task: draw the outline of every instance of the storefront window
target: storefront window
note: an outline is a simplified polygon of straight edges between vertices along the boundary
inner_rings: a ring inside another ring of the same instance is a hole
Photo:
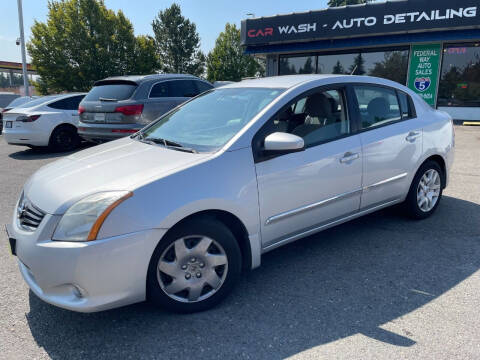
[[[443,52],[443,58],[441,76],[439,87],[438,106],[480,106],[480,43],[468,44],[455,44],[445,45]]]
[[[318,73],[327,74],[347,74],[375,76],[392,80],[406,85],[409,54],[409,50],[393,50],[391,51],[353,53],[346,54],[322,55],[318,55]]]
[[[315,73],[316,65],[316,56],[304,56],[302,57],[280,57],[279,64],[279,75],[300,74],[311,74]]]

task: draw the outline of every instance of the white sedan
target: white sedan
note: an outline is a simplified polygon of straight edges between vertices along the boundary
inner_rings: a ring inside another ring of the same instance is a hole
[[[44,147],[49,146],[52,150],[61,151],[70,151],[74,149],[79,145],[80,141],[77,131],[77,125],[79,120],[78,107],[85,94],[81,93],[75,93],[71,94],[46,96],[31,101],[18,107],[14,108],[3,114],[4,133],[4,137],[7,143],[14,145],[21,145],[33,147]]]
[[[436,210],[448,181],[454,150],[454,134],[452,120],[446,113],[434,110],[411,90],[391,81],[369,77],[337,75],[298,75],[242,81],[209,91],[171,111],[133,136],[76,153],[40,169],[26,183],[7,231],[23,277],[35,294],[51,304],[81,312],[99,311],[149,299],[160,306],[178,312],[204,311],[216,304],[230,292],[243,270],[260,266],[262,254],[290,242],[391,205],[403,203],[406,214],[416,219],[426,218]]]

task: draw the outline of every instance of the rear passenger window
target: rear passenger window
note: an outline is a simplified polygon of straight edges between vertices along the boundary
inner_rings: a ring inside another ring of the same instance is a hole
[[[168,97],[169,95],[168,86],[168,82],[160,82],[162,83],[158,83],[153,86],[150,93],[150,98],[155,98]]]
[[[400,91],[397,91],[398,97],[400,103],[400,107],[403,120],[404,119],[409,119],[414,117],[414,112],[412,108],[410,97],[405,93]]]
[[[190,80],[177,80],[175,81],[169,81],[169,88],[170,96],[173,97],[193,97],[199,94],[199,92],[196,87],[194,81]]]
[[[81,102],[85,95],[78,95],[80,96],[75,96],[67,98],[62,99],[58,101],[52,103],[48,105],[47,106],[54,109],[69,110],[77,110],[79,106],[80,102]]]
[[[207,83],[200,81],[195,81],[196,86],[198,90],[198,93],[202,93],[209,90],[213,88],[213,86]]]
[[[370,128],[401,120],[401,114],[397,96],[395,90],[387,88],[367,85],[358,85],[353,87],[357,99],[361,121],[361,128],[364,129]]]

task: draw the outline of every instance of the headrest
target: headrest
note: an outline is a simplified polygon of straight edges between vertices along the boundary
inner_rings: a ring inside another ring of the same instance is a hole
[[[307,98],[305,105],[305,113],[311,117],[324,118],[329,118],[332,114],[332,104],[324,94],[320,93],[315,93]]]
[[[378,97],[371,100],[368,105],[367,110],[369,114],[369,115],[379,120],[382,120],[387,118],[390,111],[390,106],[388,102],[385,98],[381,97]]]

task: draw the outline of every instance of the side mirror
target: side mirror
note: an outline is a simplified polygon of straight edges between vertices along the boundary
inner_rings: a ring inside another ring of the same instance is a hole
[[[264,145],[264,150],[268,152],[275,152],[286,153],[300,151],[304,150],[304,140],[300,137],[292,134],[281,132],[276,132],[269,135],[265,138]]]

